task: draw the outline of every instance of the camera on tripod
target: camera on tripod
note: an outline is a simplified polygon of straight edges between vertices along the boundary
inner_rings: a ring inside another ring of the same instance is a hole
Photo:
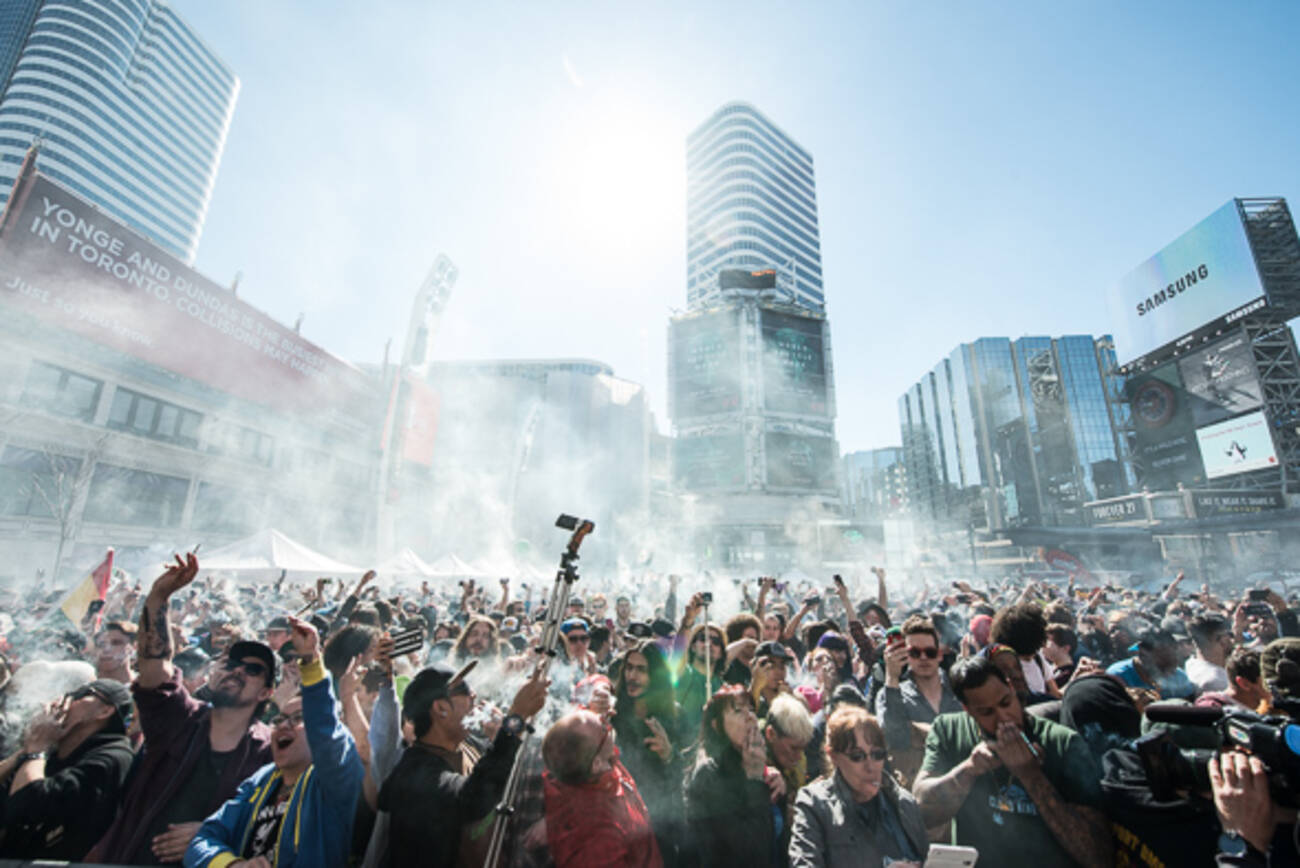
[[[1270,791],[1275,804],[1286,807],[1300,807],[1300,728],[1291,717],[1280,715],[1263,716],[1244,709],[1221,710],[1176,704],[1154,703],[1146,708],[1146,717],[1153,722],[1213,728],[1222,747],[1244,751],[1260,759],[1268,771]],[[1185,749],[1178,746],[1167,731],[1150,732],[1136,741],[1135,746],[1142,763],[1152,795],[1161,803],[1181,799],[1180,791],[1208,792],[1211,788],[1207,763],[1218,751],[1211,749]]]

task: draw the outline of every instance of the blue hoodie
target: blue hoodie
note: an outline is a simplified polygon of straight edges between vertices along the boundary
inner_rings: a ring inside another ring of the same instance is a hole
[[[301,666],[303,724],[313,761],[293,787],[279,831],[272,865],[278,868],[297,866],[316,868],[344,868],[348,861],[356,803],[362,791],[364,768],[351,735],[335,715],[335,699],[330,679],[319,658]],[[282,774],[274,764],[267,764],[241,783],[235,796],[204,822],[183,856],[185,868],[223,868],[243,858],[257,812],[281,782]]]

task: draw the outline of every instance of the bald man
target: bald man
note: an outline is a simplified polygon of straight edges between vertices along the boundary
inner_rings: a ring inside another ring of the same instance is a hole
[[[629,772],[616,760],[613,731],[595,714],[586,710],[569,713],[549,729],[542,743],[545,765],[544,784],[548,845],[557,868],[662,868],[662,861],[647,811]]]

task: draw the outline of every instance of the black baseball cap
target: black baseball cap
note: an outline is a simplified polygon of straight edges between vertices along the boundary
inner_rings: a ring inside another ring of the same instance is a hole
[[[112,679],[96,679],[71,692],[70,695],[77,699],[87,695],[92,695],[115,709],[120,720],[124,731],[129,727],[133,711],[133,704],[131,694],[128,688],[120,682]]]
[[[793,656],[785,646],[776,641],[766,641],[759,644],[755,652],[755,659],[771,658],[778,659],[788,662],[794,660]]]
[[[281,630],[287,632],[291,630],[290,622],[286,616],[281,615],[271,619],[266,628],[266,631],[277,630]]]
[[[435,662],[420,670],[408,684],[404,693],[402,711],[404,717],[412,719],[420,712],[426,710],[434,700],[448,697],[455,688],[464,682],[467,675],[477,666],[478,660],[472,659],[458,670],[444,661]]]
[[[654,634],[650,625],[641,621],[632,621],[628,626],[625,632],[627,636],[630,636],[639,639],[651,638]]]
[[[278,663],[276,655],[268,645],[254,640],[241,640],[232,644],[227,651],[227,658],[231,660],[241,660],[246,657],[255,657],[267,667],[268,673],[267,684],[274,685],[278,680]]]

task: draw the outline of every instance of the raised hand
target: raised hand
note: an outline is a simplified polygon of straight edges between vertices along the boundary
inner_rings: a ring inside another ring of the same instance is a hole
[[[301,661],[307,661],[315,659],[319,653],[319,633],[311,623],[301,620],[291,614],[288,618],[291,628],[291,635],[290,640],[296,654]]]
[[[154,582],[150,591],[150,596],[166,599],[192,582],[200,569],[196,556],[193,552],[188,552],[182,560],[180,555],[175,555],[175,563],[168,566],[164,571]]]
[[[645,745],[665,763],[670,762],[672,755],[672,745],[663,726],[653,717],[649,717],[645,720],[653,735],[643,740]]]

